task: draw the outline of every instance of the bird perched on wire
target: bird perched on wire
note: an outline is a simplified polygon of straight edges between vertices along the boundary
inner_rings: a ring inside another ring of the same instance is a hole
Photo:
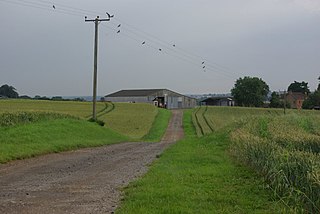
[[[143,46],[145,43],[145,41],[143,41],[142,44]]]
[[[206,63],[204,62],[203,60],[202,64]]]
[[[56,9],[55,5],[53,5],[53,9]]]
[[[120,23],[117,27],[119,27],[117,28],[121,27],[121,25]]]
[[[175,43],[174,45],[173,43],[173,47],[176,47]]]
[[[207,66],[203,66],[203,70],[205,67]]]
[[[118,30],[117,33],[120,33],[120,30]]]
[[[159,51],[162,51],[161,47],[160,49],[159,47]]]

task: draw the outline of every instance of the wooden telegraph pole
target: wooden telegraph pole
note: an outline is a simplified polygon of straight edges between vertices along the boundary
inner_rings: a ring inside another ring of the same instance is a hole
[[[107,19],[100,19],[98,15],[95,19],[88,20],[86,16],[85,18],[85,22],[94,22],[95,26],[95,30],[94,49],[94,65],[93,82],[93,113],[92,118],[95,122],[96,120],[96,105],[97,87],[97,64],[98,46],[98,27],[100,22],[107,21],[111,21],[109,20],[115,16],[106,13],[108,17]]]
[[[286,98],[286,93],[287,93],[285,89],[284,94],[284,114],[286,114],[286,107],[287,103]]]

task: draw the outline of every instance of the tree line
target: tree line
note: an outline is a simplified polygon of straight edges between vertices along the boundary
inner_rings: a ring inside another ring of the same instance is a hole
[[[59,96],[55,96],[51,98],[45,96],[41,96],[37,95],[33,98],[30,97],[26,95],[19,96],[19,94],[16,89],[15,87],[5,84],[0,87],[0,98],[14,98],[27,99],[44,100],[62,101],[85,101],[85,99],[80,97],[72,99],[64,99],[63,97]]]
[[[232,94],[238,106],[253,107],[263,107],[268,99],[267,98],[270,92],[269,87],[265,81],[260,78],[256,77],[252,77],[246,76],[247,77],[237,79],[235,85],[231,90],[231,94]],[[299,82],[295,81],[289,85],[287,91],[294,93],[300,93],[306,97],[302,105],[302,108],[307,109],[319,108],[320,104],[320,76],[319,79],[319,84],[317,89],[312,93],[309,88],[308,83],[303,81]],[[291,108],[290,104],[286,102],[286,92],[283,92],[283,96],[282,98],[280,92],[275,92],[275,91],[271,93],[271,97],[269,107],[276,108],[280,108],[284,107]]]

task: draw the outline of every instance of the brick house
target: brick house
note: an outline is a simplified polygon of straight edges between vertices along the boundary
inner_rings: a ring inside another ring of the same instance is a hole
[[[303,93],[299,92],[295,92],[289,91],[286,96],[286,102],[290,104],[291,108],[296,109],[302,109],[302,105],[304,101],[307,97],[307,95]]]

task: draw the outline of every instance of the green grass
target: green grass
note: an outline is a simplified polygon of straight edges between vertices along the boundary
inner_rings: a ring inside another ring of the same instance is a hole
[[[58,119],[56,120],[47,120],[29,124],[10,127],[0,127],[0,163],[4,163],[13,160],[27,158],[48,153],[58,152],[75,149],[87,147],[101,146],[102,145],[126,141],[127,138],[104,127],[99,126],[95,123],[91,123],[84,120],[68,119]]]
[[[235,108],[210,107],[204,115],[213,126],[216,133],[226,129],[230,134],[231,140],[230,151],[232,157],[240,163],[251,168],[261,175],[269,186],[273,191],[274,195],[289,207],[299,213],[316,213],[320,212],[320,155],[320,111],[308,111],[288,110],[285,116],[282,109]]]
[[[156,116],[151,128],[149,131],[149,133],[145,135],[142,139],[142,141],[151,142],[156,142],[160,141],[165,132],[169,122],[171,115],[171,111],[169,111],[165,109],[158,109],[158,113],[157,116]]]
[[[123,135],[127,136],[132,140],[141,140],[142,138],[147,141],[159,141],[166,129],[169,112],[160,110],[154,106],[149,104],[135,103],[117,103],[113,104],[108,102],[105,103],[97,102],[97,114],[98,120],[101,120],[105,122],[105,126]],[[55,101],[29,100],[13,100],[0,100],[0,113],[6,113],[29,112],[35,113],[40,112],[52,112],[62,114],[66,114],[85,119],[91,118],[92,110],[92,102]]]
[[[229,141],[227,132],[222,132],[200,138],[197,137],[191,121],[191,111],[186,111],[184,118],[185,139],[175,144],[162,154],[160,158],[151,167],[147,174],[142,178],[131,183],[125,190],[124,202],[117,211],[117,213],[192,213],[278,213],[283,209],[282,205],[271,201],[272,196],[263,186],[263,180],[258,178],[256,174],[244,167],[238,165],[231,161],[228,155],[228,149]]]
[[[27,158],[43,154],[87,147],[95,146],[132,140],[138,140],[159,141],[164,133],[166,129],[171,112],[163,109],[159,109],[149,104],[137,104],[121,103],[117,104],[109,103],[98,103],[98,119],[102,120],[106,123],[105,127],[100,127],[95,123],[91,123],[82,119],[87,119],[91,112],[91,103],[83,102],[39,101],[29,100],[0,100],[0,163],[4,163],[11,160]]]
[[[105,122],[105,126],[117,132],[127,136],[135,140],[139,140],[148,133],[151,128],[156,116],[158,113],[158,109],[154,106],[149,104],[137,103],[114,103],[115,106],[113,111],[110,112],[99,117],[98,119]]]
[[[18,99],[14,100],[8,99],[10,100],[0,100],[0,113],[8,112],[27,111],[35,111],[50,112],[54,112],[73,115],[74,116],[85,118],[90,117],[92,113],[92,102],[85,102],[63,101],[53,101],[31,100],[20,100]],[[97,101],[97,112],[99,112],[106,108],[105,104]]]

